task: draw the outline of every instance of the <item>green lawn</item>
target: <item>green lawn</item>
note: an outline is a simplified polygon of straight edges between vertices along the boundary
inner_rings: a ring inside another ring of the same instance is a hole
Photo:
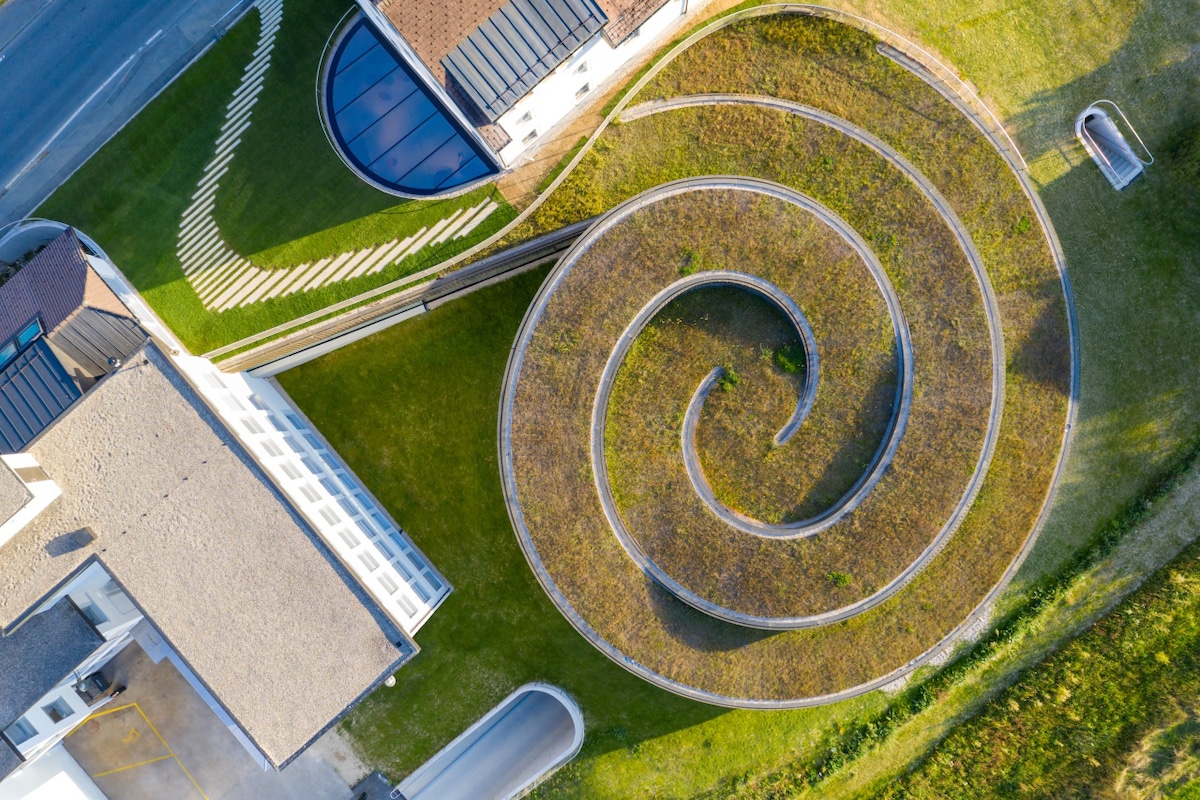
[[[1174,789],[1165,768],[1172,760],[1186,760],[1185,742],[1196,740],[1195,712],[1200,699],[1200,546],[1194,546],[1072,644],[1021,677],[1020,681],[1000,694],[979,716],[956,729],[915,772],[877,794],[878,799],[897,800],[1100,797],[1118,795],[1117,787],[1125,786],[1130,797],[1149,797],[1150,793],[1128,791],[1140,783],[1146,788]],[[1159,769],[1148,763],[1157,752]]]
[[[582,797],[689,796],[730,775],[762,770],[790,757],[818,736],[826,723],[879,709],[885,699],[876,695],[828,709],[765,713],[725,710],[681,699],[630,675],[592,647],[570,627],[535,580],[517,545],[502,499],[495,443],[501,377],[516,328],[545,273],[542,269],[486,289],[280,376],[282,385],[456,588],[417,637],[423,652],[397,675],[397,687],[378,691],[354,711],[345,725],[370,762],[400,779],[517,686],[529,680],[546,680],[566,688],[583,706],[588,731],[582,758],[556,776],[550,796],[561,792]]]
[[[325,139],[314,100],[314,89],[322,48],[350,4],[336,0],[287,0],[271,63],[249,127],[217,194],[215,217],[228,244],[265,268],[284,268],[405,237],[489,196],[501,206],[467,237],[428,247],[379,273],[216,314],[206,310],[183,275],[175,253],[181,217],[213,152],[229,101],[256,46],[259,29],[258,11],[253,11],[97,153],[38,209],[36,214],[69,222],[95,238],[190,350],[203,353],[320,309],[392,280],[425,269],[486,238],[516,214],[491,186],[448,201],[404,201],[376,190],[359,180],[339,159]]]
[[[495,425],[500,377],[511,338],[539,277],[535,274],[484,291],[281,377],[286,387],[458,588],[418,637],[425,652],[398,675],[398,687],[375,694],[347,724],[371,761],[399,778],[522,681],[540,678],[559,682],[581,699],[590,729],[583,754],[541,790],[544,797],[687,797],[718,785],[729,786],[815,751],[814,742],[842,723],[882,709],[879,695],[809,712],[726,712],[677,700],[625,675],[570,631],[532,579],[518,551],[501,502],[495,460]],[[947,0],[901,3],[871,3],[872,14],[930,43],[972,79],[1007,119],[1028,157],[1066,250],[1077,296],[1083,342],[1083,402],[1070,471],[1047,529],[1021,577],[1029,582],[1054,571],[1168,464],[1200,426],[1200,333],[1194,323],[1200,307],[1200,217],[1195,172],[1188,172],[1187,132],[1200,122],[1195,96],[1196,57],[1187,58],[1197,13],[1185,0],[1105,4]],[[1085,103],[1106,95],[1123,102],[1160,161],[1125,193],[1114,194],[1073,142],[1070,123]],[[884,781],[921,752],[931,733],[907,730],[886,747],[875,777]],[[1012,674],[986,671],[988,683],[947,695],[937,709],[942,731],[984,691]],[[1117,564],[1122,580],[1137,576],[1140,566]],[[1052,646],[1055,630],[1035,637],[1039,647]]]

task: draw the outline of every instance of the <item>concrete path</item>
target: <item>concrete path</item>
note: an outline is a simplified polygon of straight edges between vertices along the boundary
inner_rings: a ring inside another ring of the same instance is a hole
[[[9,0],[0,6],[0,225],[26,216],[202,51],[222,35],[246,3],[235,0],[185,0],[181,2],[148,2],[144,0],[107,0],[89,3],[66,0]]]
[[[283,269],[263,269],[241,255],[223,239],[214,215],[220,180],[229,170],[242,138],[251,127],[254,107],[259,101],[283,17],[283,0],[259,0],[255,4],[259,25],[259,42],[227,106],[226,119],[215,142],[213,156],[204,169],[189,207],[185,211],[180,222],[176,250],[183,272],[207,309],[218,312],[314,289],[340,281],[377,273],[427,247],[467,236],[500,206],[488,198],[469,208],[459,208],[445,218],[406,237],[367,248],[345,252]]]

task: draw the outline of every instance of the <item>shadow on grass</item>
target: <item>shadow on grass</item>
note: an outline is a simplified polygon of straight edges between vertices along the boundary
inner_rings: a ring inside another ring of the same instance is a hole
[[[721,622],[715,622],[707,615],[687,605],[652,580],[647,578],[647,593],[653,605],[656,614],[661,619],[668,634],[693,648],[710,652],[722,652],[734,650],[762,641],[776,633],[772,631],[744,627]]]
[[[1036,173],[1038,160],[1059,154],[1074,166],[1039,189],[1060,238],[1075,293],[1081,343],[1082,380],[1078,421],[1068,469],[1044,533],[1019,573],[1015,586],[1027,585],[1058,569],[1128,498],[1143,490],[1145,481],[1168,464],[1200,424],[1200,407],[1195,402],[1200,376],[1200,230],[1200,108],[1195,99],[1200,70],[1200,52],[1185,46],[1192,32],[1178,20],[1168,25],[1152,4],[1142,11],[1125,43],[1105,65],[1054,90],[1038,94],[1015,121]],[[1091,102],[1107,96],[1123,106],[1157,160],[1125,191],[1114,192],[1073,136],[1074,116]],[[1038,362],[1013,353],[1013,368],[1038,380],[1054,379]]]

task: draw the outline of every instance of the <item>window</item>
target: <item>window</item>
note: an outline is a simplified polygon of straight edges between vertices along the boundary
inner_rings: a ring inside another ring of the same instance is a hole
[[[321,458],[332,471],[336,472],[339,468],[337,463],[329,453],[320,453]]]
[[[289,435],[285,435],[283,438],[288,447],[298,454],[303,454],[304,450],[301,448],[293,437]]]
[[[339,528],[338,533],[346,543],[348,547],[352,548],[356,547],[359,543],[356,537],[351,532],[344,528]]]
[[[314,450],[320,450],[323,446],[319,441],[312,433],[304,432],[302,435]]]
[[[340,491],[336,484],[327,476],[320,476],[318,480],[332,498],[339,495]]]
[[[319,511],[328,524],[333,525],[339,524],[340,520],[336,514],[326,507],[322,507]]]
[[[374,571],[379,568],[379,563],[368,551],[364,551],[359,554],[360,559],[368,571]]]
[[[389,532],[389,535],[393,542],[400,548],[401,552],[407,552],[409,548],[401,535],[395,532]]]
[[[382,538],[375,541],[374,543],[388,561],[389,560],[399,557],[399,553],[391,543],[386,538]]]
[[[391,578],[386,572],[380,574],[379,579],[380,582],[389,595],[395,594],[399,590],[399,586]]]
[[[277,416],[268,412],[268,418],[272,425],[280,432],[287,432],[288,429]]]
[[[320,495],[307,484],[304,484],[299,487],[301,491],[310,502],[318,502],[320,499]]]
[[[265,451],[272,457],[278,457],[283,455],[283,452],[272,440],[268,439],[262,442],[262,445]]]
[[[586,83],[578,89],[575,94],[575,98],[578,100],[587,94],[590,90],[590,84]]]
[[[574,70],[575,74],[584,74],[588,72],[588,62],[585,60],[577,66]]]
[[[339,504],[348,517],[353,518],[358,513],[353,504],[343,497],[338,497],[337,500]]]
[[[24,328],[18,335],[16,340],[18,348],[23,348],[39,336],[43,331],[40,320],[35,319]]]
[[[54,700],[50,705],[42,707],[42,711],[56,724],[70,717],[74,712],[64,699],[60,697]]]
[[[417,610],[416,608],[407,597],[402,594],[397,596],[397,602],[405,611],[410,618],[415,615]]]
[[[21,717],[4,732],[6,736],[12,744],[18,746],[37,735],[38,731],[25,717]]]
[[[291,479],[294,480],[301,478],[301,473],[290,463],[285,461],[280,463],[280,466],[285,474]]]
[[[525,112],[518,120],[518,124],[525,124],[529,123],[533,121],[533,114],[531,110]]]
[[[369,538],[375,537],[375,532],[365,520],[357,517],[354,521],[357,527]]]
[[[306,427],[299,417],[293,413],[286,413],[285,415],[290,423],[298,430],[305,430]]]
[[[527,145],[536,139],[538,135],[537,131],[533,130],[522,139],[522,143]]]
[[[243,425],[250,434],[257,435],[264,433],[264,431],[260,425],[256,421],[251,418],[247,418],[243,420]]]
[[[11,342],[2,349],[0,349],[0,368],[5,367],[15,359],[18,353],[17,347],[15,342]]]
[[[82,606],[80,610],[87,620],[91,623],[93,627],[97,627],[108,622],[108,617],[93,603],[88,603]]]

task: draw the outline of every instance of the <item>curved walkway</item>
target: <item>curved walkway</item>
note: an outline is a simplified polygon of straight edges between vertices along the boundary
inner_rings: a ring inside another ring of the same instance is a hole
[[[996,445],[1002,416],[1006,365],[998,306],[983,262],[967,230],[947,200],[925,176],[888,144],[850,122],[814,108],[772,97],[726,94],[705,94],[648,102],[624,110],[619,104],[613,116],[624,122],[674,109],[714,105],[749,105],[786,112],[831,126],[874,150],[907,176],[938,210],[966,255],[982,292],[993,350],[993,394],[986,439],[976,470],[952,517],[917,560],[887,586],[858,603],[811,617],[782,619],[762,618],[731,611],[698,597],[665,574],[633,544],[613,504],[602,456],[602,424],[598,451],[595,413],[592,428],[592,466],[606,516],[625,550],[649,576],[681,600],[706,613],[737,624],[774,630],[813,627],[846,620],[879,604],[902,589],[936,556],[968,511],[980,489]],[[556,587],[537,554],[515,497],[515,480],[512,474],[511,432],[505,421],[511,416],[524,343],[554,288],[553,282],[543,287],[528,315],[513,350],[505,377],[500,426],[501,467],[510,514],[527,558],[544,587],[567,618],[597,647],[638,675],[687,696],[718,704],[760,707],[791,707],[828,702],[862,693],[894,680],[929,660],[964,627],[974,622],[1016,569],[1012,567],[967,620],[915,661],[872,682],[824,697],[793,701],[751,701],[717,696],[670,679],[634,662],[603,639],[582,619]],[[586,244],[605,222],[601,222],[578,242],[560,263],[569,263],[576,251]],[[1016,561],[1022,560],[1042,523],[1041,518]],[[669,184],[650,191],[647,195],[675,184]],[[1076,395],[1073,371],[1072,398]],[[734,176],[736,182],[752,180]],[[609,213],[617,216],[623,206]],[[1074,331],[1073,316],[1068,321]]]
[[[215,144],[215,150],[180,221],[176,250],[183,272],[207,309],[218,312],[379,272],[430,245],[465,237],[500,206],[488,199],[466,209],[460,208],[442,220],[407,237],[283,269],[263,269],[235,251],[223,238],[213,215],[221,177],[228,172],[242,137],[251,125],[253,108],[259,99],[282,18],[284,0],[259,0],[260,32],[257,47],[227,108],[226,118]]]
[[[825,124],[871,148],[901,172],[925,195],[947,224],[968,259],[982,295],[992,348],[992,397],[985,441],[967,488],[947,522],[915,561],[886,585],[861,601],[821,614],[779,618],[740,613],[699,596],[666,573],[646,555],[628,531],[612,497],[604,455],[604,431],[609,391],[625,352],[661,305],[659,300],[681,281],[660,294],[639,313],[613,349],[598,388],[591,429],[591,464],[601,504],[609,524],[624,549],[646,574],[687,604],[707,614],[739,625],[774,630],[819,627],[848,619],[882,603],[905,587],[940,551],[970,509],[986,475],[998,440],[1003,407],[1006,363],[998,305],[986,269],[970,235],[947,200],[926,177],[892,147],[855,125],[818,109],[770,97],[724,94],[701,94],[651,102],[630,108],[620,116],[623,122],[674,109],[716,105],[749,105],[782,111]],[[693,484],[705,505],[724,521],[737,529],[769,538],[793,538],[817,534],[831,527],[857,508],[879,481],[899,443],[911,404],[912,354],[906,324],[896,326],[903,376],[897,412],[871,466],[847,495],[821,517],[783,526],[766,525],[733,512],[718,501],[707,484],[685,436],[685,462]],[[687,179],[659,186],[618,207],[577,242],[555,270],[565,272],[591,243],[627,215],[651,202],[686,190],[702,188],[732,188],[759,191],[800,205],[834,228],[870,266],[886,300],[894,323],[904,318],[896,296],[868,245],[839,216],[804,195],[777,184],[739,176]],[[551,295],[538,296],[515,347],[524,347]],[[517,527],[523,547],[534,548],[522,518]],[[508,474],[512,463],[504,457],[505,486],[516,485]]]

